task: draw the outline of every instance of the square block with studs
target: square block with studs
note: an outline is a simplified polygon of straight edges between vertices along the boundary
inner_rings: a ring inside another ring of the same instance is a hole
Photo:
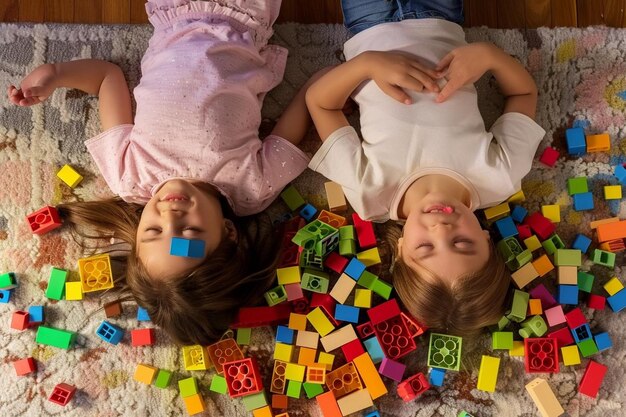
[[[428,357],[428,367],[439,368],[458,371],[460,368],[460,362],[462,343],[462,338],[454,336],[436,333],[431,333],[430,337]]]
[[[113,288],[114,285],[110,260],[110,256],[107,254],[100,255],[84,258],[78,260],[79,275],[81,280],[83,293],[98,291]]]

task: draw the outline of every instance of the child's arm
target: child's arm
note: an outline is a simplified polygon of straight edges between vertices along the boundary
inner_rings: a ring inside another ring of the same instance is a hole
[[[492,71],[506,100],[505,104],[504,113],[511,112],[518,112],[526,115],[534,119],[537,105],[537,87],[532,77],[521,64],[518,60],[508,55],[503,50],[490,43],[480,42],[457,48],[446,55],[438,65],[436,69],[446,74],[448,82],[437,98],[437,102],[443,102],[455,91],[464,85],[475,82],[487,71]]]
[[[420,92],[424,89],[434,92],[438,92],[438,86],[434,81],[435,71],[425,68],[409,55],[396,52],[379,52],[369,51],[363,53],[331,70],[311,86],[306,93],[306,103],[322,141],[326,139],[336,130],[349,124],[342,110],[347,100],[354,90],[364,81],[372,79],[384,93],[399,101],[407,104],[411,103],[410,96],[402,89],[406,88]]]
[[[117,125],[132,123],[132,110],[130,96],[127,84],[121,69],[116,65],[106,61],[89,59],[52,64],[45,64],[32,71],[20,84],[20,88],[11,85],[8,90],[9,99],[16,105],[23,106],[30,106],[40,103],[53,93],[56,88],[75,88],[90,94],[99,96],[99,110],[102,129],[106,130]]]

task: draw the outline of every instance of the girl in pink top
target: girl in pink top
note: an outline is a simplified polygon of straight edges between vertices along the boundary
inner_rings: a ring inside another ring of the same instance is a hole
[[[188,0],[149,0],[145,7],[155,30],[141,64],[142,78],[134,91],[136,113],[133,121],[129,91],[123,74],[116,64],[92,59],[42,65],[29,74],[18,87],[9,86],[8,96],[15,105],[28,106],[41,103],[58,87],[75,88],[98,96],[102,133],[86,141],[87,148],[112,191],[120,197],[105,201],[64,204],[57,207],[68,224],[96,229],[98,239],[116,237],[129,244],[129,250],[117,258],[125,265],[125,273],[116,280],[117,288],[130,291],[140,305],[146,308],[152,320],[163,328],[179,343],[205,345],[220,337],[239,306],[253,302],[274,277],[275,239],[264,239],[258,224],[245,217],[261,212],[275,199],[282,188],[307,168],[308,157],[296,147],[308,129],[309,119],[304,100],[305,87],[295,97],[268,137],[261,141],[258,132],[264,95],[281,81],[288,52],[283,47],[267,45],[281,0],[192,1]],[[204,254],[193,258],[169,255],[172,237],[205,241]]]

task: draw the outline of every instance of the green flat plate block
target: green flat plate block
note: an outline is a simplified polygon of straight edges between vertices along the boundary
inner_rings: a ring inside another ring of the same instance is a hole
[[[579,343],[577,343],[577,345],[582,355],[582,356],[586,358],[595,354],[599,351],[595,342],[592,338],[583,341]]]
[[[67,271],[60,269],[52,268],[51,273],[46,291],[46,297],[57,300],[62,300],[64,295],[65,290],[65,286],[67,275]]]
[[[159,369],[154,385],[159,388],[167,388],[169,385],[171,380],[172,374],[172,372],[166,370],[160,369]]]
[[[76,333],[71,331],[44,326],[39,326],[36,335],[36,343],[52,346],[65,349],[68,349],[72,347],[76,338]]]
[[[573,178],[568,178],[567,183],[568,194],[570,195],[584,193],[588,192],[588,186],[587,177],[577,177]]]
[[[265,397],[265,392],[261,390],[261,392],[253,394],[248,395],[241,397],[244,405],[249,412],[256,409],[263,407],[267,405],[267,401]]]
[[[529,294],[525,292],[516,289],[514,292],[514,296],[512,304],[511,311],[506,317],[512,321],[521,322],[526,318],[527,308],[528,308]]]
[[[427,365],[430,367],[439,368],[458,371],[460,368],[460,362],[462,343],[462,338],[460,337],[435,333],[431,333],[430,338],[428,357],[428,361]]]
[[[214,375],[211,381],[210,387],[210,391],[216,392],[221,394],[225,394],[228,392],[227,385],[226,381],[224,377],[216,374],[217,375]]]
[[[592,255],[592,260],[594,264],[597,264],[612,268],[614,267],[616,255],[617,254],[600,250],[595,248]]]
[[[18,285],[16,285],[15,274],[11,272],[9,272],[0,275],[0,289],[8,290],[14,288]]]
[[[238,345],[248,345],[250,344],[251,332],[252,328],[238,328],[237,331],[236,341]]]
[[[388,300],[390,296],[393,289],[392,285],[383,280],[377,279],[374,284],[372,290],[371,288],[372,291],[380,296],[385,299]]]
[[[577,283],[579,290],[584,292],[591,293],[592,288],[595,277],[593,275],[583,271],[578,271],[577,276]]]
[[[508,350],[513,348],[513,332],[492,332],[492,349],[504,349]]]
[[[324,387],[320,384],[311,383],[305,382],[303,385],[304,390],[308,399],[314,398],[316,396],[324,392]]]
[[[301,382],[292,380],[289,380],[286,393],[287,396],[293,398],[298,399],[300,396],[302,384]]]
[[[558,266],[580,266],[582,262],[582,251],[575,249],[557,249],[554,256],[554,263]]]
[[[184,379],[180,380],[179,379],[178,383],[180,394],[183,398],[191,396],[198,393],[197,380],[193,377]]]

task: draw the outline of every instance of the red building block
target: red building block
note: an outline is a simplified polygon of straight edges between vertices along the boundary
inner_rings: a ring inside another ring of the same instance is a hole
[[[310,306],[310,310],[314,310],[317,306],[321,308],[327,317],[335,327],[339,327],[339,322],[335,319],[333,314],[335,310],[336,300],[328,294],[317,293],[313,293],[311,297]]]
[[[349,262],[349,260],[335,252],[331,252],[324,261],[324,266],[330,269],[339,274],[341,274]]]
[[[517,224],[516,227],[518,231],[518,237],[520,240],[524,240],[532,236],[532,231],[530,227],[530,226],[523,224]]]
[[[64,406],[69,403],[69,402],[74,395],[76,388],[75,386],[64,383],[58,383],[55,387],[49,398],[49,401]]]
[[[587,366],[584,374],[579,385],[579,392],[592,398],[595,398],[597,395],[601,385],[604,377],[607,371],[607,367],[592,360],[590,360]]]
[[[244,358],[244,359],[223,363],[224,376],[226,380],[229,394],[233,398],[256,393],[262,391],[263,387],[261,376],[259,371],[258,364],[254,358]]]
[[[397,391],[398,395],[406,402],[412,401],[428,389],[431,387],[428,381],[422,372],[417,374],[410,377],[398,384]]]
[[[363,220],[355,213],[352,214],[353,223],[358,239],[359,246],[362,250],[371,248],[376,246],[376,239],[372,222]]]
[[[428,328],[420,323],[413,317],[407,313],[401,311],[401,316],[413,338],[417,337],[423,334]]]
[[[580,308],[576,307],[576,308],[565,314],[565,318],[570,329],[574,329],[578,327],[587,323],[586,319]]]
[[[549,338],[553,338],[557,341],[557,345],[559,349],[562,347],[570,345],[574,343],[574,340],[571,332],[566,326],[560,329],[547,334],[546,336]]]
[[[359,338],[362,339],[368,338],[370,336],[374,335],[374,328],[371,323],[369,321],[356,326],[356,331]]]
[[[243,354],[235,340],[229,337],[228,339],[224,339],[207,347],[207,352],[218,374],[223,375],[223,366],[225,363],[240,360],[244,358]]]
[[[356,339],[341,346],[341,348],[347,362],[351,362],[355,358],[366,352],[365,351],[360,339]]]
[[[588,299],[587,302],[588,307],[593,309],[600,310],[604,310],[606,305],[606,297],[599,295],[594,294],[590,294]]]
[[[286,395],[280,394],[273,394],[272,397],[271,407],[274,409],[287,409],[288,407],[288,398]]]
[[[400,314],[386,321],[381,322],[374,326],[374,330],[383,352],[387,358],[395,360],[403,356],[416,349],[416,344]]]
[[[558,351],[557,340],[554,338],[524,338],[525,350],[525,367],[527,373],[559,373],[559,368]]]
[[[311,311],[309,299],[304,295],[300,298],[289,301],[289,303],[291,306],[291,311],[295,313],[302,314],[306,314]],[[289,285],[300,285],[298,284],[286,284]]]
[[[138,346],[153,345],[155,341],[154,330],[153,328],[145,328],[141,329],[137,329],[131,330],[131,342],[132,346]]]
[[[374,326],[380,323],[388,320],[393,317],[400,316],[401,312],[397,300],[393,298],[380,304],[367,310],[368,317],[369,317],[371,322]]]
[[[547,147],[543,152],[539,159],[539,161],[546,165],[550,167],[553,167],[558,159],[559,155],[559,152],[555,149],[551,147]]]
[[[43,234],[48,232],[61,226],[62,223],[60,217],[56,208],[51,206],[44,206],[44,207],[26,216],[26,219],[33,234]]]
[[[29,326],[29,316],[28,312],[18,310],[13,313],[12,318],[11,324],[11,328],[18,330],[26,330]]]
[[[37,366],[35,360],[31,357],[22,359],[13,362],[14,367],[18,376],[22,376],[28,374],[37,370]]]
[[[553,234],[556,228],[556,226],[548,219],[538,212],[536,212],[526,217],[523,224],[529,225],[534,232],[541,240],[545,240]]]
[[[235,329],[240,328],[250,328],[266,326],[271,326],[287,322],[291,311],[291,305],[287,303],[281,303],[274,306],[268,307],[248,307],[240,308],[235,321],[230,327]]]

